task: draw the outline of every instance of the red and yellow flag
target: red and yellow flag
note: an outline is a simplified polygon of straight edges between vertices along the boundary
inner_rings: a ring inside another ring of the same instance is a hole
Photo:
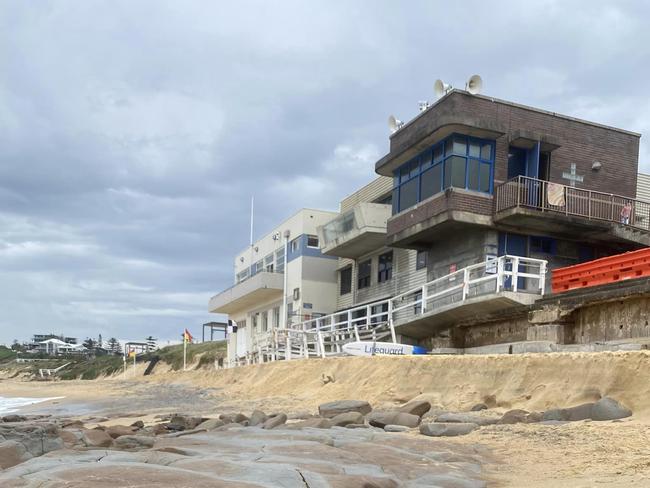
[[[187,329],[186,327],[183,334],[183,338],[184,342],[192,342],[193,338],[193,337]]]

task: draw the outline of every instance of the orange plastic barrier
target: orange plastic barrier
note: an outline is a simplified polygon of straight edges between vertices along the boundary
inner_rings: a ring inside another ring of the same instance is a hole
[[[650,247],[639,250],[603,258],[576,265],[552,270],[552,293],[559,293],[574,289],[590,287],[630,279],[638,278],[646,276],[650,277]]]

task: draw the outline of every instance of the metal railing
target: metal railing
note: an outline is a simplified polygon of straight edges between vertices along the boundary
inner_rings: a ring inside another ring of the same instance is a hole
[[[650,230],[650,203],[618,195],[583,189],[537,179],[519,175],[495,188],[495,209],[496,213],[512,208],[521,207],[559,214],[582,217],[588,219],[620,223],[628,226],[646,231]]]
[[[257,355],[257,362],[262,362],[296,358],[323,357],[342,354],[342,345],[351,342],[365,340],[389,340],[397,343],[395,326],[433,314],[437,311],[461,305],[469,300],[505,291],[543,295],[545,288],[547,261],[533,258],[505,255],[472,265],[392,297],[305,321],[291,326],[287,329],[275,329],[253,335],[251,353]]]

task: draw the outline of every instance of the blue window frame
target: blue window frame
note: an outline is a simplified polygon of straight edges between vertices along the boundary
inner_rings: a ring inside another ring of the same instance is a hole
[[[495,148],[495,142],[459,134],[453,134],[427,149],[394,171],[393,197],[392,201],[394,214],[406,209],[450,187],[462,188],[491,194],[493,190],[493,179]]]

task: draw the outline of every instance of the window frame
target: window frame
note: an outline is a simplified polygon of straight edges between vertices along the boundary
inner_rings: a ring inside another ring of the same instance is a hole
[[[371,283],[372,271],[372,259],[368,259],[358,263],[357,280],[357,288],[358,290],[370,287]],[[367,267],[367,274],[361,274],[362,267]]]
[[[493,194],[494,188],[494,173],[496,144],[494,140],[484,139],[462,134],[453,133],[420,153],[393,171],[393,194],[392,198],[393,214],[398,213],[440,193],[449,188],[459,188],[486,194]],[[439,188],[435,188],[423,198],[422,183],[424,176],[431,176],[434,171],[439,173]],[[414,204],[403,206],[401,201],[403,188],[407,185],[412,185],[415,179],[416,195]],[[454,168],[459,165],[460,159],[456,158],[461,158],[464,162],[464,186],[454,185],[452,179]],[[476,188],[470,188],[470,164],[476,164]],[[481,190],[486,186],[481,177],[481,171],[483,167],[489,165],[487,191]],[[470,147],[479,147],[478,155],[471,155]],[[485,158],[484,149],[489,146],[489,158]],[[464,152],[459,150],[464,145]]]
[[[339,296],[343,296],[348,294],[352,292],[353,267],[350,265],[343,268],[339,271]],[[349,273],[349,280],[344,281],[344,273]],[[348,284],[345,288],[348,291],[344,291],[344,282]]]
[[[382,283],[392,280],[393,262],[393,250],[380,254],[378,257],[377,282]]]
[[[314,249],[318,249],[320,248],[319,243],[319,239],[317,235],[307,235],[306,238],[306,247]],[[310,245],[310,239],[315,239],[316,245]]]
[[[426,250],[418,250],[416,253],[416,259],[415,268],[417,272],[417,270],[426,269],[428,265],[428,251]],[[420,256],[424,256],[423,263],[421,261]]]

